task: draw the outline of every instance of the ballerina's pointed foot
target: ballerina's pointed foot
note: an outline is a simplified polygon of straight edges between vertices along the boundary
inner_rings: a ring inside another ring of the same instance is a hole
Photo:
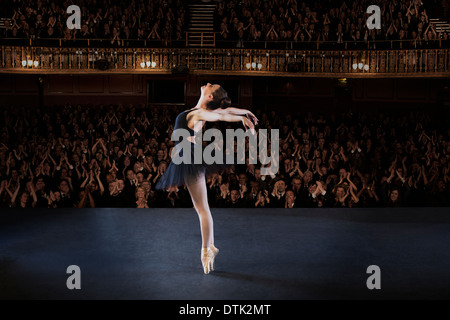
[[[213,246],[212,246],[208,248],[202,248],[201,253],[201,258],[203,269],[205,274],[209,274],[212,271],[214,271],[214,262],[215,258],[219,251],[218,249]]]
[[[218,254],[219,253],[219,249],[217,248],[213,245],[212,244],[209,248],[213,253],[213,255],[211,259],[211,271],[214,271],[214,266],[215,258]]]
[[[211,258],[213,254],[211,250],[208,248],[202,248],[201,253],[201,260],[203,268],[205,274],[209,274],[211,270]]]

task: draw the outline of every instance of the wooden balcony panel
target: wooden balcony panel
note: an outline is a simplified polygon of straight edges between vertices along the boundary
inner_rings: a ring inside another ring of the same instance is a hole
[[[64,74],[115,73],[166,74],[171,73],[173,68],[184,66],[193,74],[218,74],[268,76],[313,77],[448,77],[450,72],[449,67],[449,49],[374,50],[287,50],[192,48],[147,48],[143,49],[121,48],[90,48],[86,49],[64,48],[1,46],[0,73],[33,73]],[[109,64],[108,70],[100,70],[95,67],[95,61],[106,60]],[[290,64],[296,64],[299,72],[290,72]],[[142,62],[154,63],[155,67],[141,67]],[[362,70],[353,66],[361,63],[367,67]],[[33,67],[28,67],[28,60],[33,60]],[[260,67],[247,69],[251,63]],[[27,61],[27,66],[23,68],[22,61]],[[34,60],[39,64],[34,67]]]

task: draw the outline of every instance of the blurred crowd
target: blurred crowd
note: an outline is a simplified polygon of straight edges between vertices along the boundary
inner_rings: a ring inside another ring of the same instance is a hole
[[[126,46],[128,40],[142,40],[157,41],[166,46],[170,46],[172,41],[184,39],[184,31],[186,20],[185,0],[154,0],[150,1],[138,0],[127,1],[111,0],[81,0],[77,1],[47,0],[6,0],[1,2],[12,18],[11,22],[7,21],[1,36],[8,38],[51,39],[59,38],[65,41],[84,39],[105,39],[109,40],[106,44],[110,46]],[[71,14],[67,14],[66,10],[73,3],[81,8],[81,29],[68,29],[66,25],[67,20]]]
[[[294,42],[296,47],[315,48],[319,42],[326,49],[338,48],[345,43],[351,48],[361,48],[378,49],[389,48],[444,47],[448,46],[448,33],[439,31],[431,22],[427,9],[435,5],[430,3],[428,7],[422,0],[351,0],[347,1],[277,0],[229,0],[217,1],[214,20],[217,46],[228,45],[242,48],[249,47],[261,41],[274,42]],[[184,41],[188,23],[187,0],[133,0],[129,1],[109,0],[82,0],[78,1],[58,0],[3,0],[1,9],[12,21],[6,21],[5,29],[0,30],[0,38],[27,38],[40,41],[45,45],[45,39],[62,39],[67,43],[78,40],[93,39],[106,39],[105,46],[130,46],[134,40],[145,40],[152,41],[154,45],[177,46]],[[69,16],[66,11],[73,3],[81,8],[81,30],[71,30],[66,27],[66,22]],[[369,16],[366,11],[370,5],[378,5],[381,11],[381,29],[368,30],[366,23]],[[381,42],[386,40],[405,40],[392,45]],[[326,47],[329,42],[339,46]]]
[[[259,128],[270,129],[278,128],[280,134],[279,171],[271,175],[261,175],[261,165],[248,163],[237,165],[207,178],[209,203],[213,207],[284,208],[307,207],[358,207],[449,206],[450,130],[447,116],[436,116],[426,111],[406,112],[402,114],[381,113],[373,115],[363,112],[350,111],[340,114],[323,114],[319,112],[309,112],[304,114],[286,113],[258,109],[252,111],[260,119]],[[158,207],[193,207],[189,194],[185,186],[165,191],[155,190],[155,186],[167,167],[174,144],[170,139],[175,118],[184,107],[102,106],[68,105],[44,109],[16,108],[1,108],[0,129],[0,207],[22,208],[115,207],[145,208]],[[230,128],[238,124],[208,123],[208,127]]]
[[[447,45],[448,36],[447,32],[437,32],[435,26],[431,23],[427,12],[421,0],[377,0],[373,1],[363,0],[335,1],[327,0],[323,1],[301,0],[232,0],[218,2],[215,14],[215,29],[220,40],[232,41],[234,46],[244,48],[260,41],[280,42],[289,41],[306,46],[313,43],[324,43],[331,42],[339,44],[347,43],[349,48],[367,48],[374,49],[381,48],[386,45],[376,41],[395,40],[405,40],[405,42],[394,43],[394,48],[422,47],[438,46],[438,38]],[[366,11],[370,5],[376,5],[380,7],[381,21],[381,29],[368,29],[366,23],[369,16]]]

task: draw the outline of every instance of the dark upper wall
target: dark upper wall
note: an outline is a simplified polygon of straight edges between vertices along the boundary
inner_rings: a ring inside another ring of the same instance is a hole
[[[185,96],[185,103],[189,106],[196,105],[200,92],[200,86],[208,82],[219,83],[228,88],[234,102],[250,106],[252,101],[252,83],[251,78],[242,78],[221,76],[209,77],[202,76],[170,75],[151,76],[139,75],[45,75],[16,75],[0,74],[0,105],[11,105],[37,107],[41,98],[42,104],[46,106],[63,105],[67,102],[74,104],[146,104],[148,100],[147,83],[153,80],[181,80],[186,81]]]
[[[40,101],[45,106],[63,105],[68,102],[75,104],[146,104],[148,100],[147,83],[152,80],[186,80],[185,100],[186,106],[193,106],[197,102],[200,91],[199,87],[207,82],[224,84],[235,104],[244,107],[274,107],[278,110],[290,109],[307,110],[314,108],[322,108],[330,110],[355,106],[360,108],[369,107],[371,111],[380,108],[411,108],[436,105],[442,105],[442,100],[449,101],[445,93],[448,89],[449,79],[348,79],[345,86],[339,85],[337,79],[325,78],[294,78],[242,77],[182,75],[162,75],[158,76],[136,75],[110,75],[106,74],[90,75],[18,75],[0,74],[0,105],[28,106],[33,107],[38,106]]]
[[[393,79],[359,78],[347,79],[346,84],[340,83],[337,79],[325,78],[292,78],[288,79],[266,78],[255,78],[253,88],[254,99],[253,106],[271,107],[276,106],[277,110],[294,109],[301,111],[307,111],[318,109],[325,111],[344,110],[350,107],[362,108],[373,113],[385,109],[392,109],[417,108],[439,106],[450,103],[448,92],[449,80],[436,78],[418,79],[407,79],[397,78]]]

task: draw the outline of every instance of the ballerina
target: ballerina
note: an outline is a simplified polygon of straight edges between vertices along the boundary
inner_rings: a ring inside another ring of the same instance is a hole
[[[214,244],[214,239],[213,220],[208,202],[206,180],[206,176],[214,172],[218,172],[233,164],[205,164],[207,163],[196,164],[192,160],[190,164],[184,163],[176,164],[172,161],[156,185],[156,189],[160,190],[164,190],[183,185],[187,187],[199,219],[202,239],[201,258],[204,273],[207,274],[214,270],[214,262],[219,250]],[[174,129],[186,129],[190,135],[187,139],[191,142],[192,150],[191,154],[193,159],[194,149],[196,142],[194,137],[196,132],[200,131],[206,122],[226,121],[227,122],[241,122],[246,130],[253,130],[258,121],[254,114],[248,110],[230,107],[232,102],[226,91],[219,85],[209,83],[201,87],[201,94],[197,104],[194,108],[184,111],[177,115],[175,122]],[[179,150],[179,155],[182,156],[182,150]],[[175,142],[176,146],[180,142]]]

